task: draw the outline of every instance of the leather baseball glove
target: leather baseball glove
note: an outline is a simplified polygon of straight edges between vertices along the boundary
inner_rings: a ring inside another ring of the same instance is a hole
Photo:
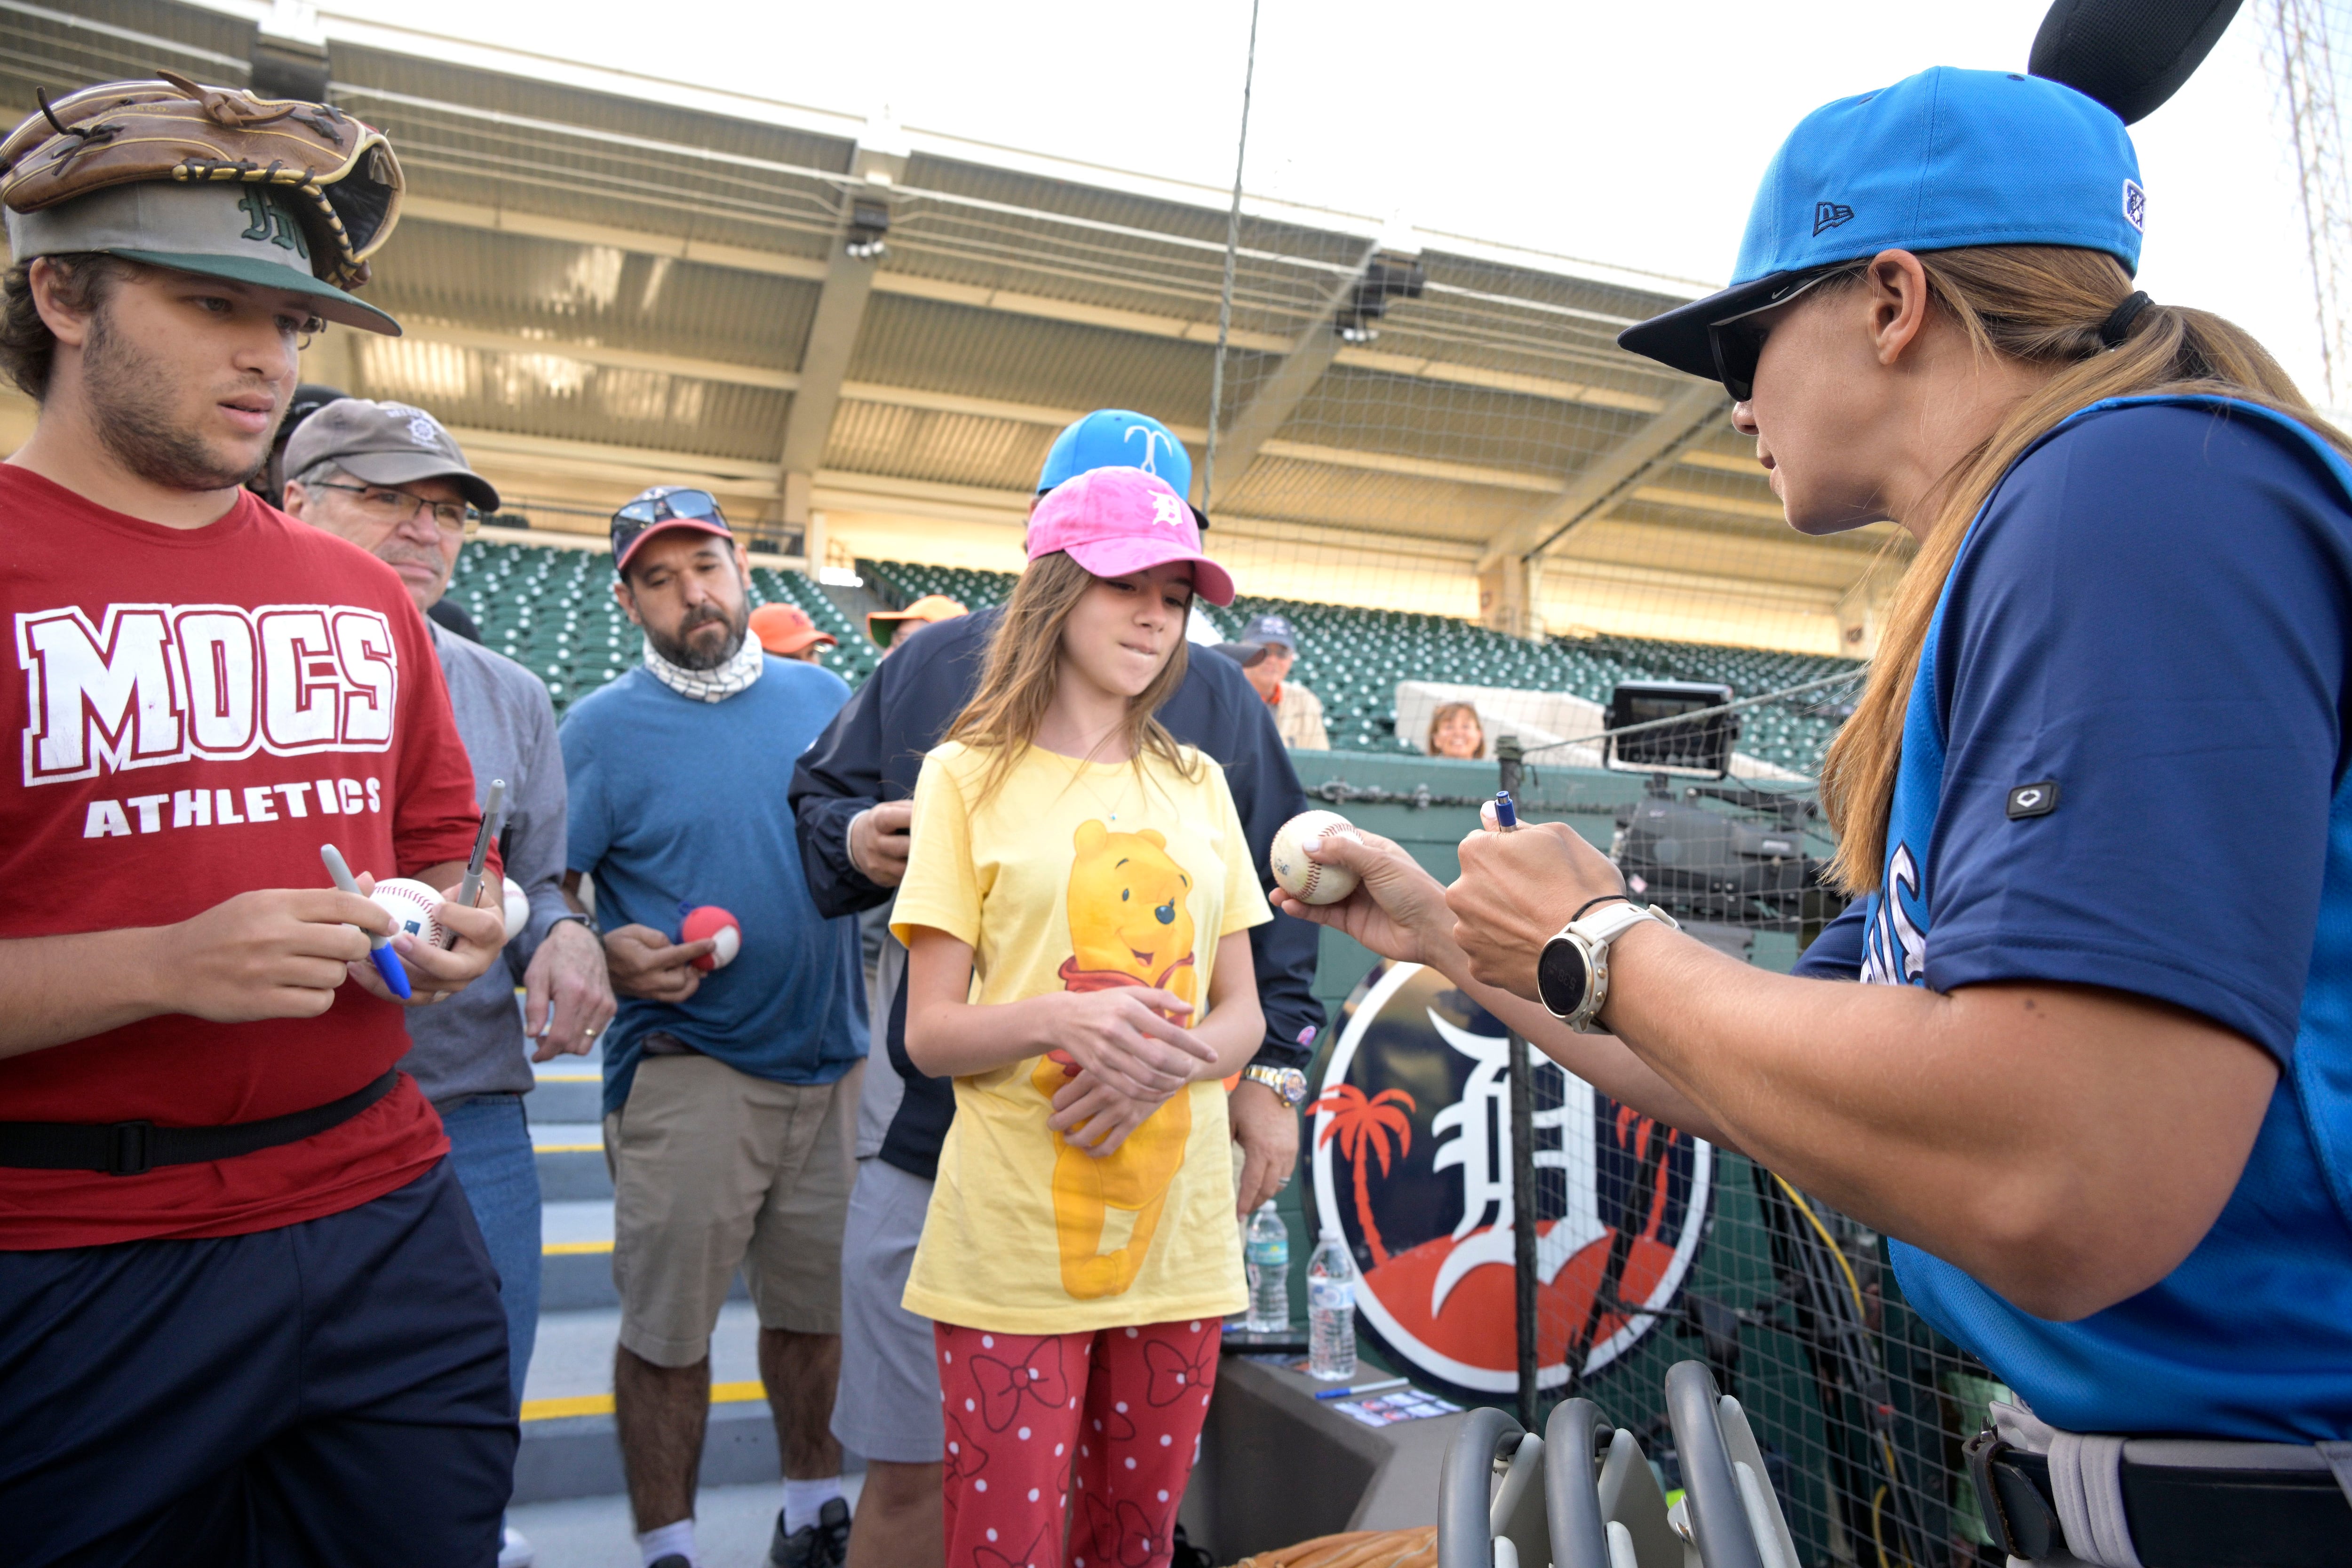
[[[147,180],[268,184],[290,197],[308,231],[318,276],[339,288],[355,288],[369,278],[368,257],[383,244],[397,221],[405,179],[383,134],[328,104],[258,99],[247,90],[202,86],[167,70],[157,80],[113,82],[89,87],[43,106],[0,142],[0,201],[15,212],[30,214],[107,187]]]

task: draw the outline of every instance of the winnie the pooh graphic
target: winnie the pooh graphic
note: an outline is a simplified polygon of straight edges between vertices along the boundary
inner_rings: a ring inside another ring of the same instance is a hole
[[[1114,834],[1104,821],[1091,819],[1077,827],[1066,902],[1074,952],[1059,971],[1067,990],[1089,991],[1125,986],[1160,988],[1196,1004],[1195,924],[1188,908],[1191,879],[1167,851],[1165,836],[1153,828]],[[1097,1158],[1055,1134],[1055,1160],[1052,1183],[1064,1288],[1072,1297],[1087,1300],[1116,1296],[1130,1288],[1140,1271],[1192,1130],[1189,1091],[1164,1101],[1112,1154]],[[1040,1058],[1032,1083],[1049,1100],[1079,1068],[1064,1052]],[[1104,1250],[1114,1210],[1132,1218],[1122,1243]]]

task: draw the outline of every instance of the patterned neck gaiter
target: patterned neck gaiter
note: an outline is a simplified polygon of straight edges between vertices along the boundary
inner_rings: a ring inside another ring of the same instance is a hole
[[[698,701],[717,703],[743,690],[758,679],[764,667],[765,652],[759,640],[747,635],[736,654],[726,664],[710,670],[698,671],[686,669],[657,655],[649,639],[644,648],[644,662],[648,671],[664,685],[683,696]]]

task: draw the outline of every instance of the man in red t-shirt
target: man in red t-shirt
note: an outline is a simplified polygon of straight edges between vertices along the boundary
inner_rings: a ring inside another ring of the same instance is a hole
[[[0,476],[0,726],[16,738],[0,799],[0,1555],[13,1563],[299,1561],[491,1565],[517,1439],[497,1286],[430,1106],[393,1066],[409,1047],[399,1005],[369,958],[369,936],[394,931],[383,909],[329,883],[322,844],[363,874],[416,877],[454,895],[479,826],[470,770],[423,623],[398,577],[368,553],[280,514],[245,489],[296,386],[297,342],[322,319],[382,332],[398,326],[349,294],[397,212],[401,175],[380,135],[331,109],[149,82],[78,92],[0,146],[14,267],[0,280],[0,367],[41,405],[34,434]],[[394,938],[415,1005],[463,989],[496,957],[505,932],[496,909],[442,903],[448,948]],[[97,131],[173,113],[248,174],[235,181],[172,179],[186,139]],[[56,183],[86,167],[110,181],[58,202]]]

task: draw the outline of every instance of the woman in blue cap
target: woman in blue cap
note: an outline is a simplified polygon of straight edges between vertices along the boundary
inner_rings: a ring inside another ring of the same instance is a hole
[[[1626,900],[1618,870],[1565,826],[1471,835],[1459,883],[1443,892],[1389,844],[1333,842],[1319,857],[1361,871],[1365,889],[1342,905],[1287,912],[1338,924],[1392,957],[1433,963],[1570,1068],[1643,1111],[1741,1150],[1887,1233],[1906,1297],[2021,1395],[1983,1455],[1993,1523],[2018,1556],[2125,1564],[2344,1562],[2352,1525],[2352,479],[2345,446],[2254,340],[2215,315],[2152,302],[2132,286],[2147,206],[2129,136],[2113,111],[2053,80],[1940,68],[1815,111],[1787,140],[1764,177],[1732,288],[1628,330],[1624,347],[1725,384],[1796,530],[1822,535],[1891,518],[1917,542],[1859,706],[1827,758],[1822,790],[1842,843],[1832,874],[1858,899],[1786,977],[1732,963]]]

